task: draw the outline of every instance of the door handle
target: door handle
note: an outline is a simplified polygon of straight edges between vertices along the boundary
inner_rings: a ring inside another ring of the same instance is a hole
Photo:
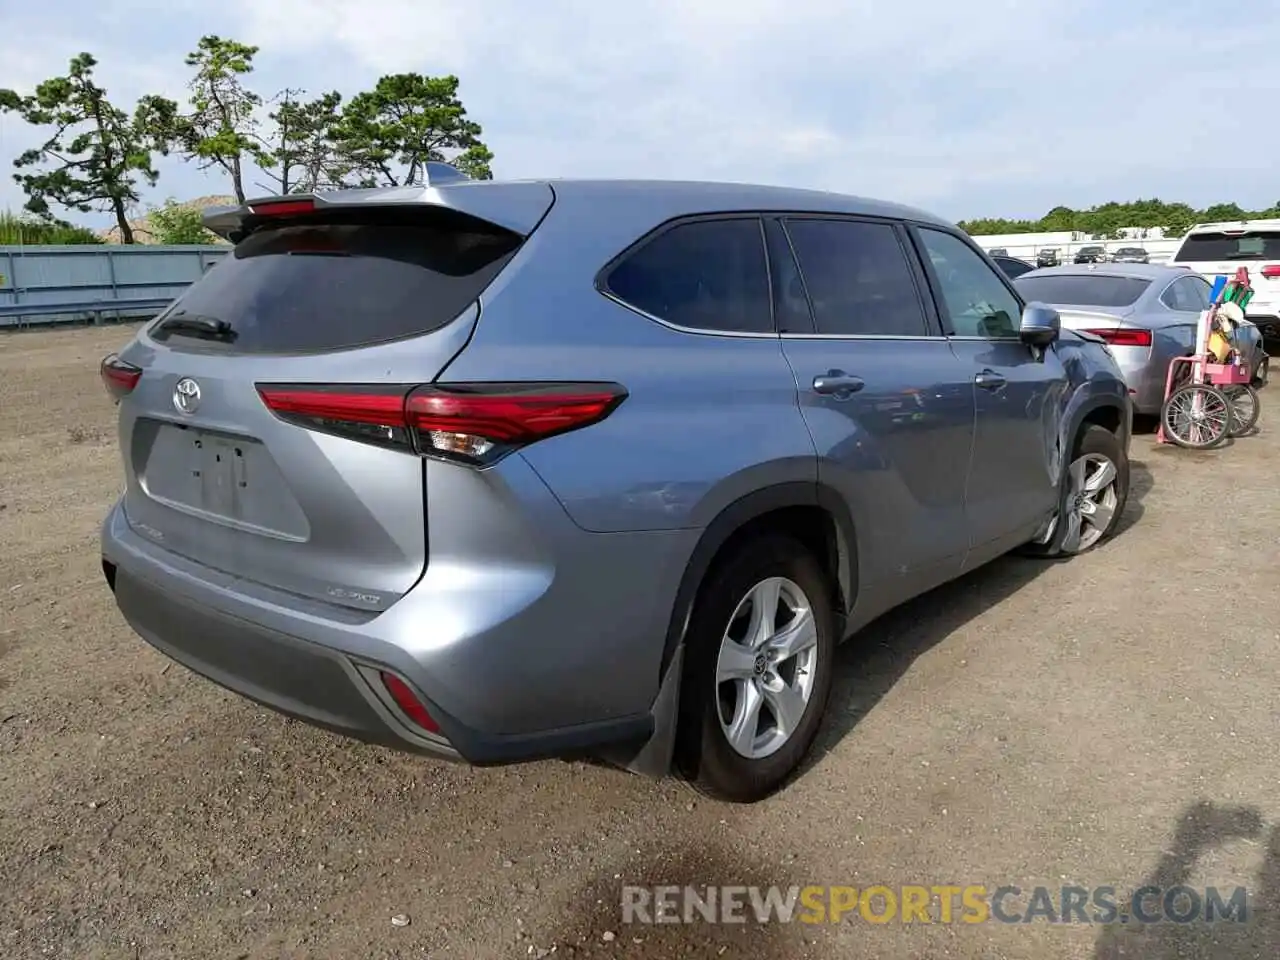
[[[812,387],[815,392],[822,395],[834,396],[838,399],[846,399],[863,388],[866,384],[861,378],[847,374],[843,371],[837,370],[830,370],[826,374],[814,377]]]
[[[1006,378],[988,368],[975,375],[975,384],[980,388],[990,390],[998,390],[1006,386],[1007,382]]]

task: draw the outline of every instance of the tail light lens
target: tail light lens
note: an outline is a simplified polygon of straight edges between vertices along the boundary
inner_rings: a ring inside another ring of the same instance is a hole
[[[435,734],[440,733],[440,728],[423,703],[406,682],[394,674],[386,671],[380,671],[379,675],[383,685],[401,711],[416,725],[427,732]]]
[[[1280,279],[1280,264],[1269,264],[1262,267],[1260,271],[1262,277],[1268,279]]]
[[[1138,328],[1115,328],[1111,329],[1092,329],[1084,331],[1102,338],[1110,346],[1136,347],[1150,347],[1152,343],[1152,334],[1150,330]]]
[[[121,359],[114,353],[103,358],[100,365],[100,376],[110,396],[117,402],[132,392],[142,375],[142,369]]]
[[[628,396],[624,388],[612,383],[544,383],[540,382],[410,386],[404,385],[336,385],[258,384],[257,388],[266,406],[278,417],[303,427],[377,445],[480,466],[494,462],[513,449],[602,421]]]

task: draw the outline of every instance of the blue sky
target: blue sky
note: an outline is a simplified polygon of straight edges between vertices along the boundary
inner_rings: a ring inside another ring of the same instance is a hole
[[[113,0],[1,0],[0,85],[26,91],[84,49],[99,57],[98,76],[115,101],[129,105],[144,92],[181,96],[186,78],[183,57],[203,33],[216,33],[260,46],[254,85],[267,95],[285,87],[356,92],[388,72],[457,73],[468,113],[483,125],[498,176],[642,176],[753,181],[823,188],[912,203],[955,219],[976,216],[1039,216],[1058,203],[1075,206],[1152,196],[1202,205],[1232,199],[1246,206],[1268,206],[1280,197],[1273,158],[1280,153],[1280,125],[1257,107],[1280,92],[1273,49],[1280,36],[1280,5],[1271,0],[1111,0],[628,0],[614,4],[585,0]],[[148,203],[228,192],[224,180],[168,160]],[[21,206],[6,163],[35,139],[19,121],[0,118],[0,208]],[[1254,129],[1233,137],[1226,114],[1238,99],[1254,114]]]

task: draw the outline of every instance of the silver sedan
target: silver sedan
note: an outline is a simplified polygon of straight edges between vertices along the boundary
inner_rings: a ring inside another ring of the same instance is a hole
[[[1139,414],[1158,415],[1163,402],[1166,378],[1171,358],[1194,353],[1197,326],[1202,311],[1209,307],[1211,286],[1203,277],[1183,267],[1129,263],[1067,265],[1038,269],[1026,273],[1012,281],[1026,301],[1042,301],[1060,310],[1063,327],[1093,333],[1106,341],[1120,366]],[[1237,344],[1256,378],[1262,376],[1265,356],[1257,327],[1246,321],[1236,331]]]

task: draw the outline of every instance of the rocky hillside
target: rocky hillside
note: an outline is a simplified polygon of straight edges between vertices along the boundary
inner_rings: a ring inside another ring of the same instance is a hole
[[[211,206],[235,204],[235,198],[231,196],[205,196],[181,203],[180,206],[201,209]],[[129,221],[134,233],[136,243],[156,243],[151,233],[147,218],[143,217]],[[106,243],[114,244],[120,243],[119,228],[114,226],[98,232]]]

